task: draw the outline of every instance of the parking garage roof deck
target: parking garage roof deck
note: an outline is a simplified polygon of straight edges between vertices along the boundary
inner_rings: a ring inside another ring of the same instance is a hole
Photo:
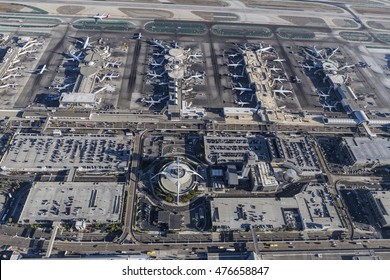
[[[11,171],[38,172],[43,172],[65,170],[76,168],[84,170],[82,171],[121,172],[127,170],[130,153],[130,137],[126,136],[100,135],[65,135],[60,137],[52,136],[46,136],[31,134],[19,134],[14,136],[11,142],[10,147],[0,163],[1,169]]]
[[[31,188],[25,204],[19,219],[19,223],[24,224],[32,224],[45,222],[66,221],[83,219],[88,222],[101,223],[114,223],[120,221],[122,213],[122,203],[124,195],[124,184],[108,182],[101,183],[81,182],[37,182]]]
[[[303,192],[294,197],[288,198],[281,198],[277,200],[274,198],[214,198],[211,202],[212,225],[221,228],[240,229],[242,230],[250,225],[259,226],[264,229],[270,230],[284,227],[286,225],[287,213],[292,211],[299,215],[296,220],[303,223],[303,229],[308,231],[317,230],[345,230],[326,186],[321,184],[309,184]]]
[[[343,139],[352,153],[356,160],[356,164],[360,164],[363,165],[367,163],[377,162],[382,165],[390,164],[390,140],[386,138],[375,138],[369,139],[371,138],[357,137],[354,138],[350,137],[344,137]]]

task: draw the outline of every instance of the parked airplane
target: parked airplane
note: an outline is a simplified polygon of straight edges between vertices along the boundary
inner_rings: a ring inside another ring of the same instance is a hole
[[[314,46],[310,48],[305,47],[304,52],[310,56],[311,56],[317,59],[323,59],[326,52],[326,50],[324,49],[319,50],[315,47],[317,46]],[[307,52],[309,51],[310,53]]]
[[[244,60],[242,58],[241,60],[235,63],[227,63],[226,66],[230,67],[234,67],[235,68],[239,66],[243,66],[244,65],[240,63]]]
[[[197,58],[201,58],[202,56],[202,54],[200,53],[194,53],[196,54],[192,54],[187,57],[191,58],[189,57]]]
[[[83,61],[82,55],[83,57],[83,52],[81,52],[77,55],[73,54],[75,53],[70,52],[66,54],[71,57],[66,59],[69,61],[77,61],[79,62]]]
[[[229,58],[233,58],[238,56],[241,54],[237,53],[233,53],[235,54],[227,54],[227,55]]]
[[[269,47],[261,47],[257,49],[258,51],[267,53],[271,53],[270,49],[271,50],[274,48],[271,46],[267,46]]]
[[[305,64],[301,64],[299,65],[303,68],[309,69],[308,70],[316,69],[319,67],[317,67],[313,65],[314,66],[308,65],[307,63]]]
[[[106,74],[101,78],[98,77],[99,82],[101,82],[107,79],[112,80],[114,78],[119,78],[119,74],[117,73],[109,73],[111,74]]]
[[[157,104],[161,103],[162,100],[167,98],[166,96],[165,98],[161,98],[157,100],[155,100],[152,98],[149,99],[151,100],[147,100],[144,98],[142,98],[141,101],[142,103],[149,104],[149,108],[154,105]]]
[[[101,16],[99,13],[97,14],[94,16],[93,17],[93,18],[95,21],[96,24],[99,20],[101,20],[109,18],[110,14],[105,15],[104,12]]]
[[[337,103],[333,105],[331,105],[325,102],[326,103],[322,104],[322,106],[324,109],[328,109],[330,111],[334,111],[332,110],[337,108],[336,107]]]
[[[90,38],[88,35],[85,40],[76,40],[76,43],[78,43],[82,45],[82,47],[80,49],[84,51],[85,50],[92,48],[92,46],[90,42]]]
[[[162,76],[165,72],[161,73],[162,74],[157,74],[156,71],[150,71],[146,74],[152,78],[161,78]]]
[[[163,49],[160,53],[156,52],[157,53],[153,53],[153,56],[162,56],[166,54],[166,51],[164,50]]]
[[[57,85],[53,86],[52,88],[58,91],[61,91],[66,89],[71,86],[75,84],[76,83],[70,83],[72,84]]]
[[[205,77],[205,73],[203,72],[198,73],[198,71],[196,74],[189,77],[183,80],[191,80],[192,78],[196,78],[203,79]]]
[[[279,58],[272,60],[275,62],[279,62],[279,63],[287,61],[284,59],[282,59],[278,57]]]
[[[288,81],[287,80],[286,78],[281,78],[283,77],[279,76],[274,78],[273,79],[271,86],[274,86],[276,82],[283,83],[284,81]]]
[[[274,65],[273,67],[268,69],[271,71],[274,71],[275,72],[283,70],[280,68],[276,68]]]
[[[133,39],[135,39],[139,40],[143,37],[141,33],[135,33],[133,37]]]
[[[10,78],[20,77],[23,76],[19,73],[14,73],[16,74],[10,74],[6,76],[3,76],[0,80],[1,81],[2,81],[6,80]]]
[[[14,88],[20,84],[14,83],[8,83],[6,84],[0,85],[0,89],[5,88],[9,88],[7,87],[11,88]]]
[[[237,101],[235,103],[241,106],[242,108],[244,105],[248,105],[251,103],[247,102]]]
[[[240,95],[245,92],[251,92],[254,90],[251,88],[247,88],[243,87],[241,83],[238,83],[239,87],[234,86],[233,85],[232,90],[235,90],[240,91],[239,95]]]
[[[244,78],[245,77],[244,72],[245,72],[245,68],[243,67],[241,74],[237,75],[239,74],[230,74],[231,77],[236,78]]]
[[[46,69],[46,64],[41,67],[38,67],[37,69],[30,71],[28,71],[29,73],[36,74],[40,75],[43,74],[44,71],[48,71],[47,67]]]
[[[153,46],[158,47],[164,49],[165,49],[165,46],[163,45],[163,41],[155,40],[157,39],[152,38],[150,41],[150,42],[152,45]]]
[[[165,59],[163,59],[158,63],[156,60],[152,59],[151,59],[149,63],[150,67],[151,65],[153,69],[154,68],[162,66]]]
[[[110,61],[106,63],[104,68],[111,67],[119,68],[117,67],[121,66],[122,62],[120,61]]]
[[[317,92],[315,93],[317,93],[319,97],[325,97],[325,98],[330,96],[329,92],[328,94],[326,94],[322,91],[321,90],[317,90]]]
[[[293,92],[290,90],[285,90],[283,86],[283,84],[280,89],[273,90],[273,93],[277,93],[285,97],[286,97],[286,93],[290,93],[289,94]]]

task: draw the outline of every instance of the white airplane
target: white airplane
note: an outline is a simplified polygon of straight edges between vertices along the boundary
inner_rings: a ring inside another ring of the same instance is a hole
[[[350,64],[352,65],[347,65],[343,66],[337,70],[339,71],[343,70],[347,68],[353,68],[357,65],[354,64]]]
[[[183,80],[187,81],[192,79],[193,78],[203,79],[205,77],[205,73],[203,72],[197,72],[196,74],[189,77]]]
[[[337,102],[335,105],[331,105],[325,102],[326,103],[322,104],[322,107],[325,109],[329,109],[327,110],[332,111],[334,109],[336,109]]]
[[[139,40],[143,37],[141,33],[135,33],[133,37],[133,39]]]
[[[230,76],[234,78],[244,78],[245,77],[244,72],[245,72],[245,68],[243,68],[241,74],[240,75],[236,74],[231,74]]]
[[[294,93],[290,90],[286,90],[283,88],[283,84],[280,89],[273,90],[273,93],[277,93],[284,96],[285,97],[286,97],[286,93]]]
[[[165,72],[161,73],[162,74],[157,74],[156,71],[150,71],[146,74],[152,78],[161,78]]]
[[[156,60],[152,59],[151,59],[149,63],[150,67],[151,65],[153,69],[154,68],[162,66],[165,59],[163,59],[158,63]]]
[[[12,72],[16,70],[21,70],[25,68],[23,66],[19,66],[17,67],[9,68],[5,71],[8,72]]]
[[[165,49],[165,46],[163,45],[163,41],[159,41],[153,38],[150,40],[150,42],[152,45],[153,46],[158,47],[164,49]]]
[[[44,71],[50,71],[46,68],[46,64],[41,67],[31,71],[28,71],[29,73],[36,74],[40,75],[43,74]]]
[[[329,59],[338,51],[339,47],[338,47],[334,49],[332,49],[331,54],[326,58]]]
[[[307,70],[317,69],[317,67],[313,65],[313,66],[307,64],[307,63],[305,64],[301,64],[299,65],[303,68],[309,69]]]
[[[172,42],[172,47],[174,48],[178,48],[179,47],[178,43],[174,40]]]
[[[160,53],[156,52],[158,53],[153,53],[153,56],[162,56],[166,54],[166,51],[164,50],[163,49]]]
[[[187,57],[191,58],[189,57],[196,58],[201,58],[203,55],[200,53],[194,53],[196,54],[192,54]]]
[[[232,90],[235,90],[240,91],[239,95],[240,95],[245,92],[251,92],[254,90],[250,88],[247,88],[243,87],[241,83],[238,83],[239,87],[234,86],[233,85]]]
[[[6,88],[11,87],[9,88],[14,88],[20,84],[14,83],[8,83],[6,84],[0,85],[0,90],[2,88]]]
[[[326,94],[320,90],[316,90],[318,91],[315,93],[317,93],[319,97],[325,97],[325,98],[330,96],[329,91],[328,94]]]
[[[16,74],[10,74],[1,78],[0,81],[4,81],[10,78],[20,77],[23,76],[19,73],[14,73]]]
[[[160,86],[163,85],[169,85],[169,82],[158,82],[153,84],[158,85]]]
[[[274,71],[275,72],[283,70],[280,68],[276,68],[274,65],[273,67],[268,69],[271,71]]]
[[[82,45],[81,50],[86,50],[92,48],[92,46],[90,42],[90,38],[88,35],[85,40],[81,41],[82,40],[76,40],[76,42],[81,44]]]
[[[122,62],[120,61],[110,61],[106,63],[104,68],[110,67],[119,68],[117,67],[121,66]]]
[[[70,84],[60,85],[56,85],[52,87],[52,88],[58,91],[61,91],[66,89],[72,85],[76,84],[74,83]]]
[[[164,99],[166,98],[161,98],[157,100],[155,100],[152,98],[149,99],[151,100],[145,100],[147,99],[143,98],[141,100],[142,103],[149,104],[149,108],[156,104],[162,103],[160,102]]]
[[[38,51],[35,49],[31,49],[33,50],[25,50],[19,53],[19,55],[30,54],[31,53],[35,53]]]
[[[278,57],[279,58],[272,60],[275,62],[279,62],[279,63],[287,61],[284,59],[282,59]]]
[[[82,55],[83,57],[83,52],[81,52],[77,55],[73,54],[75,53],[70,52],[66,54],[71,57],[66,59],[69,61],[77,61],[79,62],[83,61]]]
[[[242,58],[241,60],[235,63],[229,63],[225,65],[229,67],[234,67],[235,68],[239,66],[243,66],[244,65],[240,63],[244,60]]]
[[[251,103],[247,102],[240,101],[236,101],[234,102],[242,107],[245,105],[249,105]]]
[[[97,77],[99,81],[100,82],[101,82],[107,79],[112,80],[114,78],[119,78],[119,74],[117,73],[108,73],[110,74],[106,74],[101,78]]]
[[[288,80],[285,78],[281,78],[283,77],[279,76],[275,78],[273,78],[272,86],[275,82],[283,83],[281,82],[286,81]]]
[[[267,53],[271,53],[270,49],[271,50],[274,48],[271,46],[267,46],[269,47],[261,47],[257,50],[260,51],[262,53],[263,52]]]
[[[306,48],[307,50],[311,52],[311,54],[307,53],[308,52],[304,50],[304,52],[310,56],[314,56],[314,58],[319,59],[319,58],[321,59],[325,58],[323,56],[326,51],[325,49],[318,50],[315,45],[311,48]]]
[[[95,21],[96,24],[99,20],[101,20],[109,18],[110,14],[105,15],[104,12],[101,16],[99,13],[97,14],[96,15],[92,17]]]
[[[231,58],[232,58],[236,57],[240,55],[239,53],[236,53],[232,54],[228,54],[227,56]]]

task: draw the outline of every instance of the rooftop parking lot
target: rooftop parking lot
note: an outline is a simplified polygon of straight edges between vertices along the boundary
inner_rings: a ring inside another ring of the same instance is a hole
[[[81,171],[105,171],[123,171],[127,169],[130,152],[130,137],[124,137],[105,135],[91,135],[87,136],[75,135],[69,135],[60,137],[20,134],[15,136],[12,140],[8,151],[1,162],[1,166],[4,170],[19,171],[56,171],[66,169],[78,168]]]
[[[205,136],[204,139],[205,152],[207,161],[212,163],[237,162],[242,162],[246,154],[250,151],[255,152],[258,157],[263,160],[268,160],[268,149],[265,142],[265,138],[258,136],[247,137],[243,135],[244,136],[231,136],[226,135],[222,136]]]
[[[56,221],[66,221],[80,219],[84,219],[90,222],[99,223],[110,223],[119,221],[122,213],[122,202],[124,191],[124,185],[115,183],[102,183],[76,182],[78,183],[59,182],[55,183],[51,182],[37,182],[31,189],[26,202],[19,219],[19,223],[28,224],[40,223]]]

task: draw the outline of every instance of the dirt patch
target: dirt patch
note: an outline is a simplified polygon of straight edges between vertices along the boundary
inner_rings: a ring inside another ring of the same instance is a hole
[[[21,11],[23,7],[21,6],[5,4],[0,4],[0,12],[17,12]]]
[[[72,15],[76,14],[85,9],[85,7],[83,6],[76,6],[69,5],[65,6],[62,6],[57,8],[56,11],[60,14],[68,15]]]
[[[352,10],[353,8],[357,13],[364,14],[383,14],[388,16],[390,13],[390,8],[382,7],[375,7],[357,6],[352,6]]]
[[[286,16],[278,16],[282,19],[299,26],[306,26],[323,27],[327,27],[327,26],[326,22],[322,19],[321,18],[309,17],[304,17]]]
[[[384,22],[372,21],[368,21],[367,24],[369,26],[376,29],[386,30],[390,30],[390,22]]]
[[[172,0],[171,2],[178,4],[194,5],[211,6],[227,6],[226,2],[217,0]]]
[[[207,21],[234,21],[238,20],[238,16],[232,13],[222,13],[204,12],[199,12],[193,11],[192,13],[197,16],[198,16]]]
[[[245,0],[241,0],[249,7],[264,8],[277,9],[292,10],[305,11],[310,10],[320,12],[335,12],[340,13],[344,12],[341,9],[331,6],[321,4],[309,3],[308,2],[302,3],[289,2],[277,1],[268,2],[268,1]]]
[[[332,21],[336,26],[346,28],[354,28],[358,27],[358,24],[352,20],[346,19],[333,19]]]
[[[129,17],[134,18],[143,18],[160,19],[171,18],[173,17],[173,13],[168,11],[160,10],[152,10],[142,9],[122,8],[118,8],[118,9]]]
[[[117,2],[124,2],[153,3],[164,4],[162,3],[169,4],[176,4],[193,5],[212,6],[228,6],[227,2],[219,0],[120,0]]]

